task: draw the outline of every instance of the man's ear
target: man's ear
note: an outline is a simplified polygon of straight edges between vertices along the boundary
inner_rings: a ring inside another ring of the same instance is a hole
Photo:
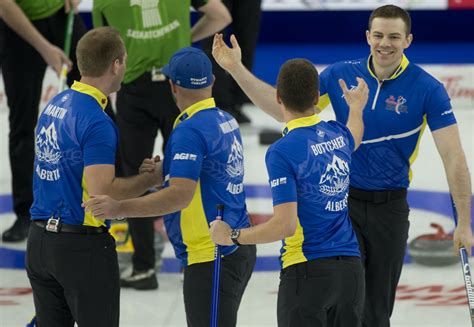
[[[115,59],[112,65],[112,70],[114,75],[117,75],[119,71],[120,65],[121,64],[119,59]]]
[[[404,49],[408,49],[406,48],[410,47],[411,44],[413,40],[413,34],[410,33],[407,37],[406,40],[406,44],[404,48]]]
[[[278,89],[276,91],[276,97],[277,103],[281,105],[282,103],[281,97],[280,97]]]
[[[169,82],[172,93],[175,94],[176,92],[176,86],[172,81],[170,78],[168,81]]]

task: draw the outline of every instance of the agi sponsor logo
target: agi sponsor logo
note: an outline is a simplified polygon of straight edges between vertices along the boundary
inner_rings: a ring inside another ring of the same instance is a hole
[[[287,182],[287,177],[283,177],[281,178],[277,178],[270,181],[270,185],[272,189],[273,188],[277,186],[286,184]]]
[[[195,161],[197,160],[197,156],[196,154],[186,153],[176,153],[173,158],[173,160],[188,160]]]

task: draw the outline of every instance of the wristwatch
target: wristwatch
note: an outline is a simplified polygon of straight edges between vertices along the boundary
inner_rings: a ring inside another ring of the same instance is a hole
[[[233,229],[231,232],[230,237],[233,243],[238,246],[242,246],[241,245],[238,241],[238,239],[240,235],[241,230],[239,229]]]

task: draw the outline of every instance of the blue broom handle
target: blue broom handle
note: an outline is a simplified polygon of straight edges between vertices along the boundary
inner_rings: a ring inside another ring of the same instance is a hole
[[[218,316],[219,294],[220,275],[221,255],[221,246],[216,245],[215,250],[213,282],[212,294],[211,315],[211,320],[210,327],[218,327]],[[217,213],[216,220],[223,220],[223,215],[224,205],[220,203],[217,207]]]
[[[468,257],[467,249],[463,246],[459,248],[460,258],[461,262],[464,281],[470,314],[471,322],[471,326],[474,327],[474,295],[473,284],[469,262]],[[457,227],[458,220],[456,206],[451,195],[451,201],[453,213],[453,218]]]

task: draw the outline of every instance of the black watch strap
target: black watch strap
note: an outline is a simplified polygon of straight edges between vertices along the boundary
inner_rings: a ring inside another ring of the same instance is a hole
[[[231,232],[230,237],[233,243],[238,246],[242,246],[241,245],[238,241],[238,239],[240,235],[241,230],[239,229],[233,229]]]

